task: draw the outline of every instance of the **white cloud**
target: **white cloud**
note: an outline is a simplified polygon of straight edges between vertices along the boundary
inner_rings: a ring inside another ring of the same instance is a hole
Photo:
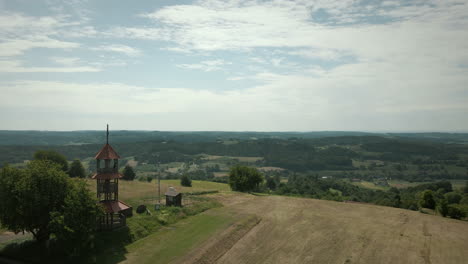
[[[51,60],[56,63],[61,65],[68,66],[73,66],[77,65],[77,64],[80,60],[80,58],[74,57],[52,57]]]
[[[201,61],[200,63],[192,64],[177,64],[176,66],[180,68],[201,70],[207,72],[219,70],[223,69],[222,68],[222,66],[227,65],[232,63],[219,59],[217,60],[209,60]]]
[[[86,66],[76,66],[72,60],[67,60],[62,58],[54,61],[65,66],[66,67],[24,67],[21,61],[13,60],[5,61],[7,60],[0,60],[0,72],[5,73],[15,73],[38,72],[48,72],[65,73],[88,72],[98,72],[102,70],[98,67]]]
[[[185,88],[158,88],[99,82],[88,84],[31,81],[0,83],[0,104],[5,107],[18,107],[87,114],[100,113],[130,114],[134,121],[141,116],[158,115],[158,129],[291,130],[337,129],[354,130],[402,130],[413,128],[432,130],[445,129],[468,129],[466,122],[459,117],[467,114],[468,52],[468,3],[449,1],[420,1],[412,6],[388,1],[361,6],[361,1],[240,1],[201,0],[189,5],[171,5],[139,16],[148,19],[146,26],[126,25],[112,28],[100,33],[91,25],[72,24],[66,17],[31,17],[17,14],[9,15],[0,14],[0,56],[17,56],[32,48],[72,49],[80,47],[80,43],[70,42],[67,37],[98,37],[108,38],[127,38],[146,41],[142,44],[154,43],[159,52],[170,51],[179,52],[172,59],[181,68],[212,72],[223,70],[233,60],[231,56],[241,55],[236,61],[240,69],[226,81],[246,80],[251,82],[229,82],[231,86],[244,85],[241,89],[218,92],[212,87],[197,90],[187,84]],[[102,63],[96,62],[81,66],[82,61],[73,58],[55,57],[53,61],[67,67],[27,67],[19,60],[0,60],[0,72],[75,72],[98,71],[113,63],[126,66],[126,60]],[[132,57],[145,51],[122,45],[104,45],[93,48],[100,51],[118,52]],[[185,55],[205,57],[196,63],[183,63],[179,59]],[[245,65],[240,64],[244,56],[250,57]]]
[[[131,47],[124,45],[118,44],[114,44],[112,45],[105,45],[93,48],[91,48],[92,50],[110,52],[115,52],[124,54],[128,56],[138,56],[142,54],[141,50]]]
[[[407,83],[403,80],[397,80],[391,75],[384,79],[376,80],[372,79],[372,73],[359,79],[341,74],[351,70],[349,65],[342,68],[325,73],[325,79],[299,75],[283,75],[264,73],[257,76],[264,84],[242,90],[229,90],[221,92],[209,90],[198,90],[183,88],[153,88],[115,83],[93,83],[85,84],[58,82],[28,81],[0,83],[0,105],[5,108],[16,107],[37,112],[51,111],[58,113],[65,112],[82,116],[88,116],[123,115],[131,117],[127,120],[147,120],[153,115],[159,116],[157,124],[145,121],[139,124],[138,129],[221,130],[306,130],[329,129],[364,130],[369,129],[369,123],[373,124],[373,130],[409,130],[408,122],[418,122],[421,111],[429,119],[431,114],[446,115],[466,112],[468,107],[465,103],[468,95],[461,96],[455,100],[451,94],[456,93],[457,89],[443,91],[437,88],[441,83],[431,83],[421,79],[417,89],[410,88],[416,83]],[[465,123],[450,119],[435,119],[419,126],[419,129],[433,130],[438,128],[451,129],[468,129]],[[368,88],[369,81],[381,87]],[[346,90],[339,84],[344,82],[348,83]],[[391,119],[398,115],[403,116],[398,120]],[[394,96],[402,93],[406,96]]]
[[[0,56],[13,56],[22,55],[26,51],[35,48],[65,49],[69,49],[76,48],[80,46],[78,43],[71,42],[61,41],[47,37],[41,37],[37,37],[20,39],[8,39],[3,41],[0,45]]]
[[[80,43],[59,40],[58,37],[64,28],[75,24],[72,22],[68,22],[62,17],[48,17],[50,16],[38,17],[27,16],[16,13],[4,13],[0,13],[0,41],[0,56],[14,56],[21,55],[26,51],[35,48],[68,49],[76,48],[80,46]]]

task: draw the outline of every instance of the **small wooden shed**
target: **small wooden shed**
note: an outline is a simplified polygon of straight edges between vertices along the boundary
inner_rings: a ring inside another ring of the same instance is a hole
[[[169,187],[168,191],[165,193],[166,199],[166,206],[176,206],[181,207],[182,205],[182,193],[177,192],[177,190],[173,187]]]

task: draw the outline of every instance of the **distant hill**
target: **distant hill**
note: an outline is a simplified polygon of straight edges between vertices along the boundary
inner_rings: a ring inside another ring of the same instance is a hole
[[[380,136],[394,138],[406,138],[414,140],[420,140],[435,141],[445,143],[468,143],[468,133],[377,133],[342,131],[297,132],[239,132],[217,131],[197,131],[193,132],[187,131],[134,131],[120,130],[118,131],[111,131],[111,141],[114,143],[128,143],[133,142],[156,141],[199,142],[210,142],[220,140],[246,140],[270,138],[275,139],[287,139],[296,138],[309,139],[331,137],[360,136]],[[40,146],[55,145],[67,145],[100,144],[105,142],[105,131],[26,131],[0,130],[0,145],[36,145]]]

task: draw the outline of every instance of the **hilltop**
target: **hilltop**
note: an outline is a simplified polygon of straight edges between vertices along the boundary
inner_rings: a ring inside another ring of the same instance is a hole
[[[206,263],[207,258],[216,263],[424,263],[464,263],[468,258],[466,247],[468,243],[468,222],[454,220],[402,209],[363,204],[353,204],[311,199],[276,196],[260,196],[232,193],[223,193],[215,195],[224,204],[224,208],[212,209],[202,214],[217,218],[223,216],[227,225],[219,224],[215,233],[193,245],[188,254],[166,258],[167,263]],[[146,241],[140,241],[138,247],[130,246],[124,263],[151,263],[159,259],[163,252],[149,249],[154,247],[153,241],[162,235],[157,233],[148,237]],[[187,222],[165,237],[169,238],[204,225],[189,218]],[[244,222],[253,216],[259,219],[258,224],[245,227],[235,223]],[[240,238],[237,233],[231,230],[233,226],[238,229],[247,228],[246,232]]]

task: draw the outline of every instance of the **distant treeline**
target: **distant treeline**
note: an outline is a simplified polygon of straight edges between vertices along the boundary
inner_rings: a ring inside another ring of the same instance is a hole
[[[308,139],[343,137],[374,136],[399,139],[421,140],[434,142],[447,143],[464,143],[468,142],[468,133],[378,133],[338,131],[300,132],[239,132],[217,131],[142,131],[113,130],[111,133],[111,141],[114,143],[122,143],[152,141],[166,141],[171,140],[181,142],[210,142],[220,140],[240,140],[263,139],[267,138],[274,139],[289,139],[291,138]],[[104,130],[100,131],[22,131],[0,130],[0,145],[66,145],[89,144],[99,144],[105,141],[106,134]]]
[[[112,143],[115,150],[123,157],[133,157],[140,162],[152,164],[159,163],[196,161],[197,155],[202,153],[211,155],[232,156],[264,157],[257,165],[280,167],[296,172],[323,171],[345,171],[352,172],[358,169],[353,164],[352,160],[377,160],[402,164],[399,168],[395,168],[390,176],[393,178],[404,179],[409,177],[413,180],[449,179],[468,179],[468,173],[450,173],[441,167],[451,165],[468,168],[468,144],[450,144],[427,141],[391,138],[375,136],[345,136],[343,137],[333,137],[309,139],[299,138],[280,139],[272,138],[224,141],[220,140],[205,142],[183,142],[171,140],[124,143]],[[86,144],[84,145],[49,146],[0,146],[0,163],[19,163],[29,159],[35,151],[42,149],[50,149],[64,154],[68,160],[93,157],[103,144]],[[404,164],[411,164],[419,166],[419,172],[406,172]],[[365,178],[365,174],[358,177]]]

